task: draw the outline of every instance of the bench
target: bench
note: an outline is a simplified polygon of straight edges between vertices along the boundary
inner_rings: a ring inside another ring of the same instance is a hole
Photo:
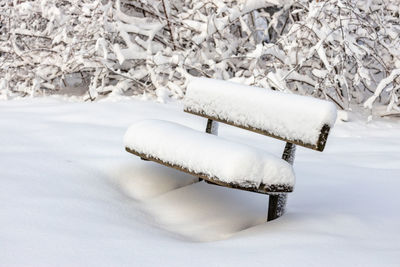
[[[139,121],[130,126],[125,135],[124,142],[126,151],[136,155],[145,160],[150,160],[185,172],[198,177],[208,183],[243,190],[255,192],[269,195],[268,221],[278,218],[284,213],[286,204],[287,194],[293,191],[295,183],[295,178],[293,167],[296,145],[323,152],[329,132],[333,126],[336,118],[336,107],[330,102],[309,97],[290,94],[225,81],[203,78],[194,78],[189,82],[184,100],[184,111],[208,119],[204,133],[176,123],[158,120],[147,120]],[[222,137],[218,136],[218,122],[223,123],[275,138],[286,142],[282,157],[277,157],[262,149],[231,141]]]

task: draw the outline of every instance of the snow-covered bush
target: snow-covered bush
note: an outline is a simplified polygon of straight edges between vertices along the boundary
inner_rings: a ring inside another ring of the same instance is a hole
[[[83,86],[87,83],[95,70],[102,67],[97,58],[95,48],[96,41],[110,34],[105,26],[107,6],[103,6],[99,1],[58,1],[52,0],[30,1],[7,1],[1,1],[0,24],[1,28],[0,47],[1,68],[0,75],[0,89],[3,95],[33,95],[47,90],[53,91],[70,86],[71,83],[79,83]]]
[[[170,95],[177,98],[182,97],[189,77],[200,76],[233,80],[247,84],[321,97],[335,102],[339,107],[348,108],[351,103],[364,103],[367,108],[377,101],[388,105],[388,109],[398,109],[400,56],[399,0],[371,0],[367,1],[345,0],[314,1],[302,0],[288,1],[266,0],[218,0],[214,1],[202,0],[118,0],[114,1],[100,0],[69,0],[59,1],[53,0],[17,1],[0,0],[0,94],[8,96],[15,94],[32,95],[49,91],[64,92],[74,87],[81,87],[86,99],[95,99],[102,95],[115,94],[131,95],[136,94]]]
[[[274,74],[270,74],[270,81],[279,89],[285,88],[305,94],[310,94],[324,97],[333,101],[343,108],[347,108],[351,102],[364,103],[365,107],[372,108],[372,103],[378,98],[387,105],[388,110],[395,108],[398,109],[398,102],[400,94],[400,16],[400,0],[374,0],[366,1],[344,0],[318,1],[313,1],[307,6],[308,1],[299,2],[298,8],[291,13],[295,16],[299,16],[300,20],[294,23],[288,33],[280,37],[275,46],[280,51],[272,57],[268,57],[268,64],[273,64]]]
[[[252,78],[255,66],[253,58],[249,58],[249,54],[264,38],[277,37],[278,22],[267,9],[275,7],[273,1],[245,1],[241,3],[230,1],[183,1],[153,0],[131,1],[69,0],[59,1],[54,0],[16,1],[1,0],[0,4],[1,8],[1,28],[0,49],[1,65],[0,80],[0,92],[4,95],[31,95],[52,91],[62,91],[77,85],[83,88],[91,100],[108,93],[121,94],[152,93],[169,94],[179,97],[183,96],[183,91],[187,78],[192,75],[228,79],[236,76]],[[275,26],[268,31],[265,26],[268,20],[275,20]],[[264,14],[255,11],[261,8],[265,8]]]

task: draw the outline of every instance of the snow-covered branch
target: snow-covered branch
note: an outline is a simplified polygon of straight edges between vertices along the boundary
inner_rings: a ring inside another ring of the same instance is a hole
[[[15,95],[34,95],[46,92],[65,93],[76,87],[80,87],[85,99],[94,99],[109,94],[161,94],[178,98],[183,97],[187,82],[193,76],[202,76],[235,81],[252,85],[327,98],[346,110],[352,103],[365,103],[365,107],[372,108],[373,104],[379,102],[387,104],[388,110],[398,108],[399,92],[400,47],[399,0],[373,0],[369,1],[341,0],[317,1],[300,0],[282,1],[270,0],[232,1],[220,0],[214,1],[142,0],[138,1],[70,0],[63,1],[47,0],[15,1],[0,0],[0,96],[9,97]]]

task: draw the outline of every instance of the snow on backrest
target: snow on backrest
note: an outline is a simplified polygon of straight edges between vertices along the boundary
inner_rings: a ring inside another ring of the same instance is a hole
[[[288,141],[314,149],[322,151],[324,147],[327,135],[330,129],[334,124],[337,112],[334,104],[330,102],[310,97],[280,92],[226,81],[203,78],[194,78],[188,85],[184,102],[184,111],[193,113],[245,128],[277,138]],[[321,133],[326,135],[321,140]]]

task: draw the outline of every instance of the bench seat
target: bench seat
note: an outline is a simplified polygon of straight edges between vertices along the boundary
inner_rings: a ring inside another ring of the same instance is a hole
[[[197,176],[215,184],[262,193],[287,192],[292,192],[295,182],[295,178],[292,166],[287,162],[260,149],[228,140],[224,138],[192,129],[182,125],[171,122],[159,120],[143,120],[131,125],[124,136],[124,142],[126,150],[145,159],[152,160]]]

